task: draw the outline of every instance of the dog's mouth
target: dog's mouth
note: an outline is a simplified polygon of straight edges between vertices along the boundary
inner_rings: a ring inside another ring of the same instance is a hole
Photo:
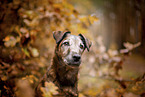
[[[64,63],[67,63],[65,64],[71,66],[76,67],[80,66],[81,62],[81,59],[79,60],[72,59],[72,60],[63,59]]]
[[[78,62],[72,61],[74,62],[71,62],[67,65],[72,66],[80,66],[81,62],[82,61],[76,61]]]

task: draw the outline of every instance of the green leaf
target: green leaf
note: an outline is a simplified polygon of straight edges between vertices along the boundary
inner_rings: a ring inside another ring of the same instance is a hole
[[[22,50],[25,54],[26,56],[30,57],[30,54],[28,50],[26,49],[28,48],[22,48]]]

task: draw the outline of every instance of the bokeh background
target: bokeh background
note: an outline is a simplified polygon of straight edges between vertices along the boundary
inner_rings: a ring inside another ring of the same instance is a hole
[[[93,44],[92,45],[90,52],[84,52],[80,68],[79,79],[79,85],[78,85],[80,97],[145,97],[145,0],[1,0],[0,3],[0,96],[5,97],[34,97],[34,89],[37,85],[40,79],[44,74],[51,63],[55,46],[55,40],[53,39],[52,32],[55,31],[63,31],[68,30],[72,32],[72,34],[78,35],[80,33],[84,34]],[[44,97],[50,97],[57,92],[57,87],[51,83],[46,82],[44,87],[41,89]]]

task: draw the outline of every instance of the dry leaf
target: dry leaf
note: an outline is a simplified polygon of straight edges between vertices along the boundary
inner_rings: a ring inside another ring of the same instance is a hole
[[[51,95],[55,95],[58,94],[58,90],[57,92],[58,87],[56,87],[54,83],[50,82],[45,82],[45,87],[41,87],[41,91],[43,92],[44,97],[54,97]]]

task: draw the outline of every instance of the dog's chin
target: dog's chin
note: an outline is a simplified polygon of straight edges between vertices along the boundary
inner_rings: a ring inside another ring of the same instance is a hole
[[[76,61],[64,60],[64,63],[67,65],[74,67],[79,67],[81,63],[81,60],[76,62]]]
[[[79,67],[81,63],[81,61],[76,62],[72,61],[74,62],[71,62],[67,65],[72,66]]]

